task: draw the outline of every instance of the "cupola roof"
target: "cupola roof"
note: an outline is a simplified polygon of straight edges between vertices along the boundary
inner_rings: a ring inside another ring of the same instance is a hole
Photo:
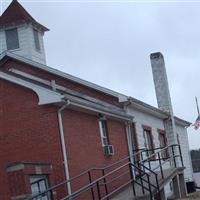
[[[0,17],[0,28],[7,27],[7,26],[19,24],[24,23],[29,23],[41,30],[44,31],[49,31],[49,29],[37,22],[22,6],[17,0],[13,0],[11,3],[3,13]]]

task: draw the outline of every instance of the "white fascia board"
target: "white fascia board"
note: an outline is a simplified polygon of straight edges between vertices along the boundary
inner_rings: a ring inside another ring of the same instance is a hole
[[[26,81],[10,75],[3,72],[0,72],[0,78],[10,82],[21,86],[29,89],[35,92],[37,95],[39,99],[39,101],[38,105],[43,105],[47,104],[56,103],[64,101],[64,96],[60,94],[42,87],[32,83]]]
[[[188,121],[182,119],[175,116],[174,119],[175,119],[175,123],[178,125],[186,127],[186,128],[190,126],[192,123]]]
[[[134,117],[132,116],[122,115],[122,114],[120,115],[119,113],[115,113],[110,111],[105,111],[105,109],[97,108],[90,106],[85,105],[82,103],[71,101],[70,104],[75,106],[81,108],[88,110],[93,111],[96,113],[100,113],[114,118],[123,120],[127,121],[131,121],[132,122]]]
[[[31,60],[18,55],[12,53],[8,51],[4,51],[0,56],[0,60],[7,56],[11,58],[15,59],[43,70],[61,77],[68,79],[72,81],[96,90],[110,95],[116,97],[120,99],[124,99],[126,96],[122,94],[106,88],[93,83],[82,79],[69,74],[65,73],[53,68],[48,66]]]
[[[159,110],[159,109],[151,107],[151,106],[149,107],[144,105],[131,102],[131,104],[127,105],[127,108],[130,112],[132,107],[132,109],[136,109],[142,112],[144,112],[149,114],[160,119],[164,120],[170,117],[170,114],[166,112],[162,111]],[[175,116],[174,115],[175,123],[178,125],[185,127],[187,127],[191,125],[191,123],[185,120],[179,118]],[[131,113],[132,112],[128,113],[131,114]]]
[[[169,117],[170,116],[166,113],[163,113],[150,108],[145,107],[144,105],[138,104],[134,102],[130,102],[132,103],[128,105],[127,104],[126,109],[131,112],[132,109],[135,109],[139,111],[147,113],[151,115],[160,119],[165,119]]]
[[[120,103],[127,102],[129,97],[125,95],[114,91],[103,87],[93,83],[87,81],[76,77],[66,73],[60,71],[43,64],[36,62],[18,55],[12,53],[8,51],[4,51],[1,55],[0,53],[0,60],[7,56],[25,63],[31,65],[35,67],[51,73],[70,80],[81,84],[94,89],[101,92],[117,97]],[[137,108],[142,111],[149,113],[160,118],[164,119],[170,115],[168,114],[163,112],[159,110],[158,111],[154,110],[159,108],[150,109],[152,108],[147,108],[147,106],[142,105],[143,102],[139,103],[132,103],[132,106]],[[180,124],[188,126],[188,123],[182,123]],[[152,106],[148,105],[149,106],[151,107]]]

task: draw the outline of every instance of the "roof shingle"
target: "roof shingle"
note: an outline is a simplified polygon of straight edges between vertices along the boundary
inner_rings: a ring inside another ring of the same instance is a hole
[[[44,31],[48,31],[49,29],[37,22],[22,6],[17,0],[13,0],[6,10],[3,13],[0,17],[0,27],[3,27],[8,26],[13,24],[30,23],[42,30]]]

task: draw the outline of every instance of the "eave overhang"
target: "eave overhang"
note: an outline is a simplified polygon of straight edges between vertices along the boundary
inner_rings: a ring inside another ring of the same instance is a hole
[[[85,86],[101,92],[118,98],[120,103],[125,106],[127,107],[131,106],[131,107],[149,114],[159,118],[161,119],[165,119],[169,118],[170,114],[161,110],[157,108],[132,97],[129,97],[120,93],[111,90],[100,86],[98,85],[84,80],[71,75],[60,71],[45,65],[36,62],[20,56],[6,51],[0,55],[0,66],[10,59],[33,66],[34,67],[48,72],[63,78],[67,79]],[[175,122],[180,125],[183,126],[187,127],[191,125],[191,123],[182,119],[175,117]],[[131,119],[131,115],[126,115],[127,119]],[[113,109],[108,108],[109,111]],[[104,110],[105,108],[101,109]],[[104,107],[106,106],[101,106]]]
[[[130,97],[126,99],[128,100],[126,101],[124,101],[123,104],[126,108],[126,109],[133,108],[139,111],[141,111],[154,116],[161,119],[165,119],[169,117],[169,113],[165,112],[150,105],[136,99],[132,97]]]
[[[157,108],[143,102],[139,100],[132,97],[128,97],[126,102],[125,100],[123,103],[127,110],[130,107],[146,113],[154,116],[158,118],[163,120],[168,119],[169,119],[170,115],[170,113],[161,110]],[[175,116],[174,119],[175,119],[175,123],[178,125],[186,127],[189,127],[192,123],[182,119]]]
[[[9,75],[9,74],[2,72],[0,72],[0,78],[2,79],[10,82],[21,86],[29,89],[33,91],[37,94],[39,100],[38,105],[42,105],[54,103],[64,101],[64,96],[60,94],[37,85],[26,81],[18,78],[14,76]]]
[[[47,72],[66,79],[70,80],[70,81],[78,83],[87,87],[106,94],[110,95],[119,99],[124,99],[124,95],[121,94],[112,90],[106,88],[90,82],[74,76],[63,72],[48,66],[34,61],[23,57],[12,53],[8,51],[4,51],[1,55],[0,53],[0,65],[4,63],[8,60],[10,59],[18,61],[25,64],[30,65],[34,67]]]
[[[126,114],[124,110],[115,106],[101,103],[95,103],[91,101],[76,97],[76,96],[66,94],[62,94],[49,89],[30,82],[3,72],[0,72],[0,79],[2,79],[21,86],[27,88],[31,90],[37,94],[39,100],[38,105],[52,104],[61,105],[65,104],[67,101],[69,105],[69,107],[82,109],[83,110],[87,110],[90,112],[98,114],[101,113],[114,118],[120,119],[121,120],[130,121],[134,120],[132,116]]]

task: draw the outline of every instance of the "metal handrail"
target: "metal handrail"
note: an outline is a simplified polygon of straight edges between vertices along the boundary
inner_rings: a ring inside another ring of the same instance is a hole
[[[91,186],[95,185],[105,178],[113,174],[121,169],[122,169],[127,166],[128,166],[130,162],[128,162],[121,166],[106,174],[106,175],[99,178],[92,182],[93,183],[88,184],[85,186],[79,189],[70,195],[69,195],[62,199],[63,200],[65,200],[73,198],[77,196],[83,192],[84,192],[86,191],[84,190],[89,188],[89,190]]]
[[[157,154],[167,150],[169,150],[170,147],[172,147],[172,148],[176,146],[179,147],[179,154],[177,155],[173,154],[172,158],[173,157],[180,157],[181,159],[182,164],[183,164],[182,159],[182,155],[180,147],[180,145],[176,144],[172,144],[174,145],[169,145],[165,147],[162,148],[162,147],[157,148],[153,149],[144,149],[146,148],[141,149],[143,154],[143,152],[148,152],[153,150],[157,150],[160,149],[160,151],[154,153],[144,159],[140,160],[139,162],[144,164],[146,162],[151,161],[154,162],[152,161],[157,161],[160,159],[155,159],[155,158]],[[166,158],[161,158],[164,159]]]
[[[157,165],[153,170],[155,171],[159,167],[161,172],[162,178],[164,178],[163,169],[163,167],[162,167],[164,164],[172,159],[173,159],[174,164],[175,168],[177,167],[176,158],[179,157],[180,157],[182,166],[183,168],[183,161],[181,149],[179,144],[173,144],[162,148],[162,147],[157,148],[153,149],[148,149],[144,150],[144,148],[141,154],[142,159],[138,162],[143,164],[143,165],[147,162],[149,162],[149,167],[151,170],[151,162],[159,161],[158,167]],[[165,160],[163,159],[165,158],[161,158],[160,153],[162,153],[162,152],[167,150],[169,151],[171,147],[172,155],[168,155],[169,157],[169,158]],[[158,149],[160,150],[154,153],[149,156],[146,157],[148,158],[143,159],[143,155],[142,154],[144,151],[148,152],[154,150],[158,150]],[[179,154],[176,155],[174,149],[174,147],[178,147],[179,148],[178,151],[179,149]],[[156,159],[156,157],[158,154],[158,159]],[[163,160],[165,161],[161,162],[161,160]]]
[[[153,149],[146,149],[142,151],[151,151],[159,149],[161,150],[159,152],[155,152],[145,159],[140,161],[141,162],[143,162],[147,160],[151,160],[152,157],[153,158],[158,154],[158,153],[166,150],[170,148],[169,147],[173,146],[172,145],[168,145],[168,146],[162,148],[162,147],[157,148]],[[155,160],[153,159],[152,159],[152,161]]]
[[[122,162],[138,155],[143,151],[145,150],[143,149],[140,150],[136,152],[138,153],[134,153],[132,156],[128,156],[115,162],[111,164],[106,166],[107,167],[97,168],[90,168],[82,172],[76,176],[73,177],[67,180],[63,181],[60,183],[53,186],[42,192],[35,195],[33,195],[27,198],[27,200],[31,200],[41,196],[50,192],[51,194],[52,192],[52,191],[62,186],[79,178],[91,172],[92,171],[104,171]],[[90,177],[89,178],[90,180]]]
[[[101,177],[97,179],[91,183],[74,192],[74,193],[63,198],[62,199],[62,200],[66,200],[74,198],[87,191],[96,185],[100,186],[99,185],[99,182],[103,180],[109,176],[122,169],[125,167],[130,165],[138,170],[139,170],[144,173],[144,175],[139,178],[142,178],[144,182],[145,181],[147,180],[143,179],[143,176],[146,175],[148,178],[150,175],[142,170],[138,167],[133,164],[134,163],[128,162],[123,165],[106,174],[106,175]],[[101,199],[102,200],[107,198],[113,194],[117,191],[118,191],[120,187],[121,190],[121,186],[119,187],[115,190],[111,192],[105,196],[99,199]],[[126,183],[122,184],[125,185],[129,184],[134,181],[135,183],[135,181],[136,180],[132,179]],[[143,187],[150,192],[149,189],[144,186]],[[121,177],[121,175],[120,175],[116,177]]]
[[[168,161],[161,163],[160,153],[168,149],[172,148],[172,154],[173,152],[172,159],[173,157],[175,164],[175,168],[176,166],[176,157],[180,157],[181,158],[182,166],[183,164],[182,155],[180,145],[176,144],[172,145],[169,145],[165,147],[161,148],[155,148],[154,150],[158,150],[159,149],[159,151],[152,154],[146,158],[135,162],[135,164],[131,163],[131,157],[135,157],[138,155],[144,156],[142,155],[145,151],[147,152],[152,150],[150,149],[140,149],[135,153],[131,156],[128,156],[124,158],[102,168],[91,168],[72,178],[54,186],[43,192],[36,195],[30,197],[29,200],[34,199],[50,192],[51,196],[52,195],[52,191],[65,184],[69,182],[71,182],[79,178],[84,175],[88,174],[89,176],[89,181],[90,183],[80,188],[71,194],[63,198],[62,200],[70,199],[80,195],[81,194],[86,191],[91,190],[93,199],[95,199],[94,196],[94,190],[93,192],[94,187],[97,187],[98,196],[101,200],[106,199],[113,194],[119,190],[126,185],[132,183],[133,189],[134,194],[135,194],[133,182],[140,185],[144,194],[144,190],[148,190],[150,194],[151,197],[152,195],[151,187],[154,187],[159,195],[160,192],[158,180],[158,175],[155,171],[155,169],[151,170],[151,164],[149,164],[149,168],[144,165],[147,162],[152,162],[152,157],[154,158],[158,154],[158,158],[159,164],[157,168],[160,167],[162,178],[164,178],[163,174],[162,165]],[[115,177],[108,182],[106,182],[106,178],[112,174],[127,166],[129,165],[130,169],[131,179],[126,183],[116,189],[115,190],[108,193],[107,186],[107,184],[121,177],[127,173],[125,173],[121,174]],[[92,181],[90,172],[91,173],[93,171],[97,171],[100,170],[104,173],[103,174],[102,176],[93,181]],[[142,175],[138,178],[142,181],[139,184],[136,179],[135,180],[132,174],[133,173],[132,168],[138,170]],[[155,186],[150,182],[149,175],[145,170],[146,170],[154,175],[156,180],[156,185],[158,186]],[[124,164],[124,163],[118,167],[111,171],[105,174],[105,170],[117,165],[117,164],[121,163],[126,160],[130,160]],[[100,185],[104,185],[105,187],[106,192],[106,196],[103,197],[103,199],[101,198],[100,189]],[[175,155],[174,150],[175,145],[179,147],[179,155]],[[149,188],[148,188],[143,185],[143,181],[147,183]],[[147,180],[142,177],[147,176]]]

